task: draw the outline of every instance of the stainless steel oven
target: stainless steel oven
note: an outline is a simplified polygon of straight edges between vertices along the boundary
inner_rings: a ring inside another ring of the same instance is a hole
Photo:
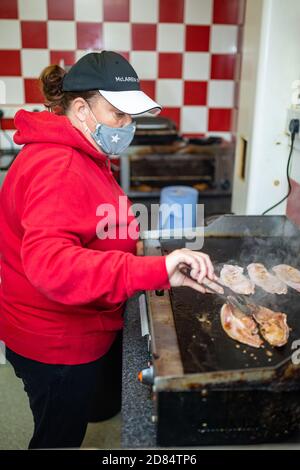
[[[121,185],[124,191],[131,197],[158,197],[162,187],[170,185],[188,185],[197,189],[204,195],[230,195],[232,190],[233,163],[234,157],[234,144],[225,142],[212,145],[199,145],[191,144],[185,141],[177,141],[170,144],[150,145],[138,145],[130,146],[125,154],[121,156]]]

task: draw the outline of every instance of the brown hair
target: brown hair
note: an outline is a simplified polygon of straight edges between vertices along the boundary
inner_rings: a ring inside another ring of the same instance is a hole
[[[40,88],[45,98],[45,105],[48,109],[56,114],[65,114],[71,102],[77,97],[81,97],[89,102],[94,97],[99,96],[99,92],[95,90],[91,91],[73,92],[67,92],[62,90],[63,79],[66,72],[63,68],[57,65],[50,65],[41,72],[39,79]]]

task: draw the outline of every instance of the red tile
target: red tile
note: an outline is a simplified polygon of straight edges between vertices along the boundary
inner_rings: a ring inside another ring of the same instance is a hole
[[[209,116],[208,131],[220,131],[226,132],[231,131],[232,127],[232,110],[230,109],[211,109],[213,108],[209,109]]]
[[[184,14],[184,0],[159,0],[159,21],[161,22],[174,23],[181,23],[183,22]]]
[[[156,84],[155,80],[141,80],[140,83],[141,88],[148,96],[154,100],[155,100],[156,92]]]
[[[132,50],[152,50],[150,51],[156,50],[156,29],[157,29],[156,25],[148,24],[132,24],[131,28],[132,30]]]
[[[24,48],[47,48],[47,22],[41,21],[21,21],[22,46]]]
[[[104,21],[119,22],[117,21],[123,22],[121,21],[128,22],[129,20],[129,0],[104,0],[103,5],[103,13]]]
[[[0,76],[20,76],[21,74],[21,70],[20,51],[18,50],[0,50]]]
[[[182,78],[182,53],[159,53],[159,67],[158,78]]]
[[[18,7],[17,0],[1,0],[0,3],[0,18],[3,19],[17,19],[18,17]]]
[[[235,80],[236,64],[236,56],[232,54],[212,54],[211,61],[211,79]]]
[[[243,13],[244,6],[243,5],[244,1],[238,0],[214,0],[213,19],[213,23],[218,24],[239,24],[241,20]]]
[[[180,121],[181,109],[179,108],[171,108],[163,107],[162,111],[161,111],[160,115],[171,119],[176,125],[179,130],[180,128]]]
[[[210,35],[210,26],[202,26],[186,25],[186,44],[185,51],[209,51]]]
[[[25,102],[28,103],[44,103],[45,100],[41,92],[39,87],[39,83],[37,79],[24,79],[25,98]]]
[[[288,217],[296,224],[300,226],[300,184],[294,180],[292,178],[291,181],[292,190],[287,202],[287,207],[286,212]]]
[[[65,66],[66,65],[73,65],[75,62],[75,52],[71,51],[50,51],[50,63],[53,64],[58,64],[58,66],[60,62],[63,58]]]
[[[204,105],[204,107],[207,103],[207,82],[203,81],[185,81],[184,84],[184,105]]]
[[[103,45],[102,34],[102,25],[98,23],[91,23],[77,22],[76,26],[77,30],[77,49],[102,49]]]
[[[5,118],[1,120],[1,129],[6,130],[10,130],[15,129],[14,120],[13,118]]]
[[[74,18],[74,0],[47,0],[48,10],[48,19],[51,20],[73,20]],[[88,9],[88,4],[87,7]]]

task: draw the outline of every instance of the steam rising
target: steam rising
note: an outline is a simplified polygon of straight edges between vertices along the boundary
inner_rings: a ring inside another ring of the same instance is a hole
[[[247,267],[250,263],[262,263],[273,275],[272,267],[281,264],[288,264],[300,270],[300,240],[296,237],[289,237],[285,238],[277,236],[273,237],[264,237],[262,238],[250,237],[249,229],[244,231],[246,235],[243,239],[242,244],[237,251],[235,258],[229,258],[226,262],[226,264],[238,265],[244,268],[244,273],[248,278]],[[255,287],[255,294],[247,297],[255,303],[265,305],[274,310],[278,309],[278,294],[269,294],[257,285]],[[216,274],[219,275],[222,268],[225,263],[214,263]],[[281,306],[285,299],[287,304],[290,300],[284,295],[280,295],[281,299]]]

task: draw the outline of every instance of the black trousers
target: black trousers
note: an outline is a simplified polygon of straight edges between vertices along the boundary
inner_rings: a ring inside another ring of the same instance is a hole
[[[101,421],[111,418],[120,411],[121,407],[122,338],[120,331],[113,345],[106,355],[95,361],[86,364],[76,365],[58,365],[46,364],[25,358],[6,348],[6,357],[13,367],[17,376],[22,379],[28,397],[34,420],[34,432],[28,449],[45,448],[79,448],[84,438],[88,422]]]

